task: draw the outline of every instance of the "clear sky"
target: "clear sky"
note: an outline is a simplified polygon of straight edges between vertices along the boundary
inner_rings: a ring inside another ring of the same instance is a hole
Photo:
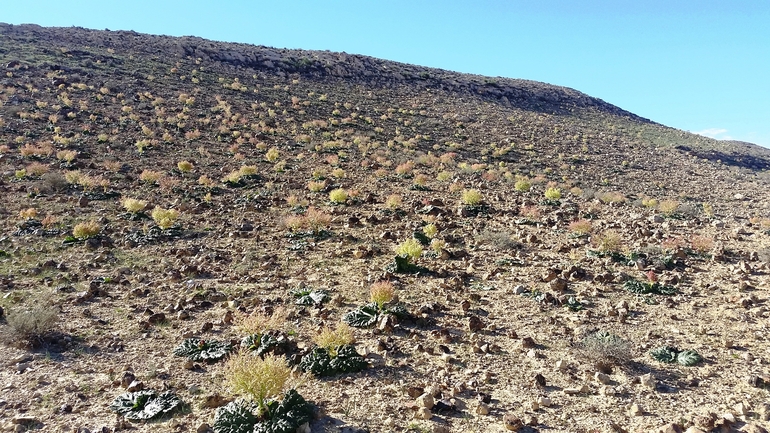
[[[743,140],[770,147],[770,0],[489,0],[461,1],[445,0],[398,0],[376,1],[358,0],[308,1],[286,0],[180,1],[52,0],[0,0],[0,21],[13,24],[32,23],[47,26],[76,26],[178,36],[193,35],[211,39],[280,47],[338,51],[482,75],[530,79],[570,87],[660,123],[717,138]]]

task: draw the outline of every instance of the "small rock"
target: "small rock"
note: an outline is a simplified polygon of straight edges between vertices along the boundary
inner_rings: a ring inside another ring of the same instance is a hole
[[[708,433],[707,430],[704,430],[695,426],[691,426],[687,430],[686,429],[684,433]]]
[[[451,432],[449,428],[447,426],[441,425],[434,425],[432,431],[432,433],[449,433]]]
[[[201,405],[202,408],[216,408],[221,407],[231,402],[233,399],[224,397],[219,394],[212,394],[208,395],[204,398],[204,402]]]
[[[538,418],[534,415],[529,414],[525,414],[523,419],[523,423],[526,425],[531,426],[537,426],[539,423]]]
[[[35,418],[30,416],[16,415],[18,416],[13,417],[12,422],[13,424],[22,425],[37,424],[38,422],[39,421]]]
[[[594,378],[596,381],[606,385],[610,383],[611,383],[611,379],[609,375],[599,372],[594,373]]]
[[[435,401],[432,395],[426,393],[419,396],[416,400],[416,404],[420,407],[425,408],[429,410],[432,409],[435,404]]]
[[[680,426],[674,423],[670,423],[658,428],[655,433],[682,433],[682,430]]]
[[[415,419],[419,419],[426,420],[430,419],[432,416],[432,414],[430,410],[426,408],[422,407],[415,412]]]
[[[135,380],[130,383],[126,389],[129,392],[135,392],[144,389],[144,385],[142,381]]]
[[[535,385],[542,388],[546,387],[546,381],[545,377],[541,374],[538,373],[534,378],[533,381]]]
[[[196,433],[208,433],[213,431],[209,425],[210,424],[204,423],[203,423],[199,425],[196,430]]]
[[[570,395],[584,394],[589,392],[589,388],[585,385],[583,385],[580,387],[564,388],[563,391],[565,394]]]
[[[468,322],[468,327],[471,332],[477,332],[484,328],[486,326],[483,322],[479,317],[474,315],[475,316],[470,316]]]
[[[655,379],[653,375],[650,373],[643,375],[639,378],[642,385],[653,390],[656,389],[657,384]]]
[[[121,387],[126,388],[128,388],[136,379],[135,375],[130,371],[124,371],[120,381]]]
[[[521,341],[522,348],[534,348],[536,345],[535,341],[530,337],[523,337]]]
[[[629,410],[629,415],[634,417],[636,416],[640,416],[644,413],[642,409],[639,405],[635,403],[636,404],[632,404]]]
[[[543,407],[549,407],[553,404],[550,398],[546,396],[539,396],[536,401],[539,405]]]
[[[164,313],[160,312],[159,313],[155,313],[149,316],[147,320],[147,322],[154,325],[165,322],[166,321],[166,317]]]
[[[566,361],[562,360],[558,360],[555,364],[555,368],[559,371],[563,371],[567,369],[568,367],[568,365]]]
[[[768,433],[767,429],[754,423],[751,423],[746,425],[739,431],[746,433]]]
[[[490,407],[487,403],[480,402],[477,407],[476,409],[476,413],[480,415],[488,415],[490,412]]]
[[[503,418],[503,423],[506,430],[511,431],[518,431],[524,427],[523,422],[519,417],[512,413],[506,413]]]
[[[385,427],[392,428],[395,426],[395,421],[393,418],[389,417],[383,421],[383,424]]]
[[[740,416],[745,416],[748,412],[748,410],[747,405],[741,402],[733,406],[734,411],[735,409],[736,414]]]

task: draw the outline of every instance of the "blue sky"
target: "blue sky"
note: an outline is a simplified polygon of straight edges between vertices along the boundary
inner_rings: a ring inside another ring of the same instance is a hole
[[[518,0],[434,1],[406,0],[370,1],[363,0],[311,1],[280,0],[222,1],[73,1],[0,0],[0,22],[95,28],[179,36],[192,35],[223,41],[242,42],[278,47],[340,51],[477,74],[529,79],[570,87],[665,125],[718,138],[737,139],[770,146],[770,0],[653,0]]]

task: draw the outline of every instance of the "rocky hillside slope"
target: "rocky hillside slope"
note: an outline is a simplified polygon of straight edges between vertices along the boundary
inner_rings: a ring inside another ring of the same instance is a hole
[[[287,421],[287,430],[336,432],[629,431],[764,431],[770,418],[768,317],[770,254],[770,150],[746,143],[717,141],[662,126],[574,90],[530,81],[475,76],[340,53],[292,50],[124,32],[0,25],[0,356],[0,429],[7,431],[221,431],[222,415],[253,395],[239,378],[280,378],[284,367],[305,378],[297,389],[308,406],[280,387],[269,395],[296,412],[254,410],[251,424]],[[147,410],[141,390],[166,395]]]

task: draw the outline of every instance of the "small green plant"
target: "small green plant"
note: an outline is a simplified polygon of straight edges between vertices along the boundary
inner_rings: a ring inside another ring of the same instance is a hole
[[[178,211],[174,209],[164,209],[159,207],[155,207],[152,211],[151,216],[157,225],[163,230],[169,229],[173,226],[177,219],[179,215]]]
[[[351,311],[344,315],[342,321],[354,327],[363,328],[369,327],[375,324],[380,317],[390,314],[398,318],[407,318],[411,316],[406,309],[401,305],[397,304],[392,306],[383,305],[382,307],[375,302],[371,302]]]
[[[359,355],[354,346],[349,344],[345,344],[328,348],[322,347],[316,347],[309,353],[302,358],[300,362],[300,368],[304,371],[309,372],[317,376],[329,376],[344,373],[351,373],[364,370],[368,365],[367,361]]]
[[[83,240],[91,238],[99,234],[101,227],[98,222],[91,220],[93,221],[84,222],[77,224],[73,229],[73,237],[78,240]]]
[[[345,204],[348,199],[348,192],[341,188],[332,190],[329,194],[329,199],[332,203],[337,204]]]
[[[673,295],[677,293],[676,288],[668,285],[664,285],[657,281],[657,277],[652,270],[647,273],[647,281],[640,281],[633,279],[627,280],[624,284],[625,289],[632,293],[640,295],[652,294],[667,295]]]
[[[568,228],[570,232],[579,237],[587,235],[591,233],[592,229],[592,225],[590,221],[585,219],[574,221],[569,224]]]
[[[169,391],[160,394],[152,390],[143,390],[141,391],[126,393],[119,396],[110,404],[110,409],[125,418],[131,420],[148,420],[161,418],[165,416],[169,416],[183,409],[184,404],[179,396]]]
[[[125,210],[131,213],[135,214],[143,211],[147,206],[147,201],[131,198],[125,198],[122,203]]]
[[[277,161],[280,156],[280,154],[277,148],[273,147],[267,151],[265,155],[265,159],[269,162],[273,163],[273,162]]]
[[[288,387],[292,372],[284,359],[270,354],[261,358],[245,351],[241,351],[229,359],[224,370],[226,381],[233,391],[247,396],[247,400],[237,400],[217,410],[213,427],[216,433],[240,432],[279,433],[292,433],[303,424],[309,421],[312,415],[312,409],[293,387],[284,393],[284,389]]]
[[[394,298],[395,294],[394,288],[393,284],[388,281],[380,281],[373,284],[370,288],[370,301],[377,304],[379,309],[383,309],[384,304],[388,303]]]
[[[478,190],[474,189],[467,189],[462,192],[461,200],[464,205],[474,207],[472,206],[477,206],[481,204],[483,200],[482,194]]]
[[[684,366],[693,366],[701,362],[702,358],[700,354],[693,350],[681,350],[675,347],[667,346],[661,346],[651,351],[650,356],[656,360],[663,363],[677,363]]]
[[[413,262],[417,260],[422,254],[423,250],[423,246],[418,240],[414,238],[410,238],[399,245],[396,249],[396,255],[403,258],[406,258],[409,263]]]
[[[326,290],[302,289],[298,289],[290,293],[296,298],[295,303],[296,305],[311,306],[315,306],[319,307],[331,299],[331,297]]]
[[[196,338],[187,338],[173,351],[174,355],[187,358],[193,361],[198,361],[215,362],[225,357],[231,352],[232,348],[231,344],[227,342],[222,342],[214,340],[207,340]]]
[[[530,181],[523,179],[519,179],[521,180],[517,180],[514,184],[514,187],[517,191],[522,192],[526,192],[530,190],[532,185]]]
[[[185,173],[191,172],[194,168],[193,164],[191,162],[187,161],[182,161],[178,162],[177,167],[178,168],[180,172]]]
[[[557,201],[561,199],[561,192],[559,188],[551,187],[552,188],[547,188],[544,195],[547,200],[552,201]]]
[[[423,232],[428,238],[433,239],[436,235],[438,233],[438,229],[435,224],[431,223],[423,227]]]
[[[274,398],[267,400],[264,407],[246,399],[239,399],[217,409],[212,427],[215,433],[295,433],[304,424],[308,423],[312,418],[313,412],[312,408],[296,390],[291,389],[283,395],[282,399]]]

